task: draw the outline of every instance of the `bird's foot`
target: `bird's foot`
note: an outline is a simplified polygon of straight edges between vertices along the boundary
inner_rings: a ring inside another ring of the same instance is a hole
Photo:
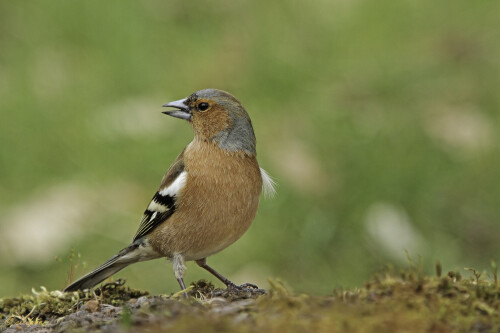
[[[258,290],[262,290],[264,289],[259,289],[259,287],[254,284],[248,283],[243,284],[241,285],[237,285],[231,282],[227,284],[227,289],[231,289],[239,291],[250,291],[248,290],[254,291]]]
[[[227,298],[235,300],[236,299],[240,299],[255,298],[262,295],[264,295],[268,292],[266,290],[258,288],[258,286],[250,283],[246,283],[241,285],[237,285],[231,282],[226,283],[227,288],[224,290],[220,290],[217,296],[221,296]]]

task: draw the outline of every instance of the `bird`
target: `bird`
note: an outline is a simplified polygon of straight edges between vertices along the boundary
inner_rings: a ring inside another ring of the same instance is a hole
[[[229,288],[258,288],[252,284],[237,285],[208,265],[206,258],[223,250],[240,238],[250,226],[256,215],[262,192],[270,196],[275,194],[275,182],[264,169],[259,166],[256,156],[256,140],[251,120],[247,112],[240,102],[228,92],[216,89],[205,89],[194,92],[186,98],[167,103],[161,106],[169,108],[164,114],[187,121],[193,129],[194,138],[181,152],[165,174],[158,189],[144,212],[138,229],[130,245],[124,248],[99,267],[67,286],[63,291],[70,292],[92,288],[131,264],[164,257],[173,264],[173,271],[182,291],[186,289],[183,278],[186,267],[185,261],[195,261],[197,265],[211,273]]]

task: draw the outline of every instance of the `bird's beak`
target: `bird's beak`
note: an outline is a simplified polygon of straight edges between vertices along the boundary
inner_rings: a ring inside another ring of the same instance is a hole
[[[191,120],[191,111],[190,113],[189,108],[186,104],[186,99],[181,99],[183,100],[179,100],[164,104],[163,107],[170,107],[175,108],[175,110],[171,110],[162,112],[162,113],[178,118],[187,120]]]

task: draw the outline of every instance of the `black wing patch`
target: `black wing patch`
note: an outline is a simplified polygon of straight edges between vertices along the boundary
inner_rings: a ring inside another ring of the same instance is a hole
[[[157,191],[152,200],[152,202],[154,202],[169,209],[173,208],[175,205],[175,196],[173,197],[169,195],[165,195],[165,196],[162,195],[158,192]]]
[[[161,191],[167,189],[181,175],[185,168],[183,157],[185,149],[184,149],[167,171],[162,180],[159,191],[156,192],[148,207],[145,211],[140,223],[139,229],[134,237],[134,241],[144,236],[152,231],[160,224],[170,217],[176,211],[176,194],[171,195],[167,194],[163,195],[160,194]]]
[[[149,233],[160,224],[168,218],[174,213],[176,209],[175,200],[175,196],[166,195],[164,196],[157,192],[156,192],[149,206],[145,211],[141,220],[140,226],[133,240],[135,241]]]

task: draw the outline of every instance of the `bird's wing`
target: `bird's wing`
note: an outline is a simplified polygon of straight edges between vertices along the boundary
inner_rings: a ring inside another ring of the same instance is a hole
[[[168,170],[162,180],[160,187],[154,196],[144,213],[138,230],[134,237],[134,241],[146,235],[172,215],[175,211],[177,206],[176,202],[179,192],[184,188],[187,177],[187,173],[185,170],[183,155],[184,149]]]

